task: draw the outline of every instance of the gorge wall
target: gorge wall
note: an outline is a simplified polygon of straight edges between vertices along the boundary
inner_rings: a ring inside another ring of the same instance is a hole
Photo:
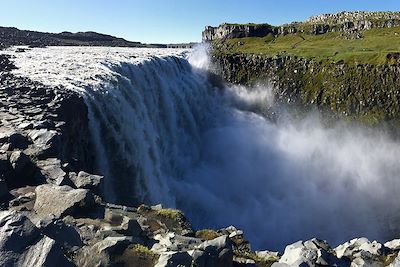
[[[235,84],[252,85],[259,83],[271,83],[277,98],[286,103],[299,103],[303,106],[314,107],[331,112],[337,116],[353,118],[371,124],[387,121],[398,120],[400,116],[400,91],[398,86],[400,79],[400,54],[396,45],[390,45],[396,43],[399,35],[400,13],[396,12],[342,12],[335,14],[326,14],[313,17],[303,22],[296,22],[279,26],[273,26],[266,24],[223,24],[218,27],[207,27],[203,34],[203,41],[210,43],[216,72],[228,81]]]
[[[369,65],[359,65],[351,66],[341,63],[324,64],[317,61],[288,56],[267,57],[263,56],[239,54],[240,55],[216,55],[213,59],[217,66],[217,71],[228,81],[232,83],[250,85],[268,81],[273,85],[277,98],[285,102],[291,103],[296,102],[308,106],[316,106],[341,115],[358,118],[366,122],[372,123],[400,118],[400,91],[399,87],[400,77],[400,65],[383,65],[379,66]]]

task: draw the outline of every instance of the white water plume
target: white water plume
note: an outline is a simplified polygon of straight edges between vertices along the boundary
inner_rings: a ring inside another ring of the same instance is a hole
[[[311,114],[302,119],[296,119],[289,114],[282,116],[274,123],[251,111],[272,107],[273,103],[272,91],[267,87],[248,88],[236,86],[215,89],[208,82],[204,74],[210,63],[203,50],[186,57],[182,51],[170,51],[123,49],[89,51],[81,48],[51,48],[15,54],[18,72],[45,83],[63,85],[83,93],[87,99],[91,116],[91,128],[97,148],[99,169],[105,173],[111,197],[123,202],[142,201],[152,204],[160,202],[167,206],[183,209],[196,228],[223,227],[233,224],[242,229],[257,249],[282,249],[284,245],[302,239],[316,237],[327,240],[333,245],[360,236],[381,240],[399,237],[400,204],[396,198],[400,188],[400,144],[381,129],[372,129],[341,123],[328,127],[323,125],[318,114]]]

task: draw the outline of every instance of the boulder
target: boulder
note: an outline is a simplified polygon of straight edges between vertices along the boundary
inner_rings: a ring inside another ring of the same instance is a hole
[[[350,262],[345,259],[339,259],[335,256],[334,251],[325,241],[314,239],[307,241],[299,241],[290,245],[286,247],[284,253],[278,262],[281,264],[286,264],[290,266],[331,266],[350,266]],[[275,264],[274,266],[279,266]]]
[[[83,209],[89,208],[93,205],[94,201],[93,195],[89,191],[85,189],[74,189],[68,186],[60,186],[48,184],[41,185],[35,188],[36,200],[34,205],[34,209],[37,214],[44,217],[52,214],[58,217],[73,214]]]
[[[104,177],[103,176],[95,175],[90,174],[82,171],[81,171],[77,174],[73,172],[69,173],[69,177],[70,179],[77,188],[87,189],[99,192],[101,184],[102,181]]]
[[[71,185],[71,182],[68,177],[66,173],[62,168],[61,161],[58,159],[54,158],[50,158],[45,160],[41,160],[37,162],[37,166],[40,170],[40,172],[44,177],[46,179],[47,183],[53,184],[61,186],[66,185]]]

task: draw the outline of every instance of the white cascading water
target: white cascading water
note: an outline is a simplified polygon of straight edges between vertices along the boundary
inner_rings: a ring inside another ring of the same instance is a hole
[[[277,122],[273,122],[251,111],[273,107],[272,91],[264,87],[248,88],[237,86],[216,88],[208,80],[207,73],[210,63],[204,49],[196,50],[187,58],[185,51],[179,50],[126,49],[110,48],[53,48],[35,49],[22,53],[7,52],[16,56],[15,61],[19,69],[14,72],[51,85],[62,85],[82,93],[88,103],[92,136],[95,145],[99,172],[106,175],[106,192],[109,201],[132,203],[145,202],[183,209],[196,228],[236,226],[245,230],[246,237],[259,249],[280,249],[294,241],[316,237],[327,240],[333,245],[360,236],[381,240],[398,237],[400,204],[397,198],[400,187],[400,144],[382,130],[364,128],[341,123],[328,127],[322,125],[319,115],[315,113],[300,119],[295,119],[288,113],[282,113]]]

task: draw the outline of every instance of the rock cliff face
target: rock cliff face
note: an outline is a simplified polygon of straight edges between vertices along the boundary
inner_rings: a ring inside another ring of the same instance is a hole
[[[228,82],[250,85],[260,82],[268,81],[272,83],[277,97],[282,101],[291,103],[296,102],[308,106],[315,106],[332,111],[336,114],[359,118],[369,123],[376,123],[383,120],[400,119],[400,91],[398,87],[400,80],[400,65],[383,65],[379,66],[365,65],[348,65],[340,63],[324,64],[317,61],[290,56],[283,56],[269,57],[246,55],[219,55],[214,57],[214,61],[218,66],[217,70]]]
[[[217,27],[207,26],[202,34],[203,41],[213,41],[219,39],[253,37],[263,37],[269,34],[282,35],[297,33],[302,33],[318,35],[330,32],[357,33],[361,31],[376,28],[385,28],[399,26],[400,24],[400,12],[341,12],[334,14],[325,14],[312,17],[304,22],[295,22],[279,26],[273,26],[266,24],[232,24],[224,23]]]
[[[212,41],[217,39],[232,38],[256,37],[261,37],[265,36],[270,33],[275,33],[276,29],[272,26],[267,24],[246,24],[242,25],[236,24],[229,24],[225,23],[217,27],[207,26],[205,30],[203,31],[202,36],[203,41]]]

